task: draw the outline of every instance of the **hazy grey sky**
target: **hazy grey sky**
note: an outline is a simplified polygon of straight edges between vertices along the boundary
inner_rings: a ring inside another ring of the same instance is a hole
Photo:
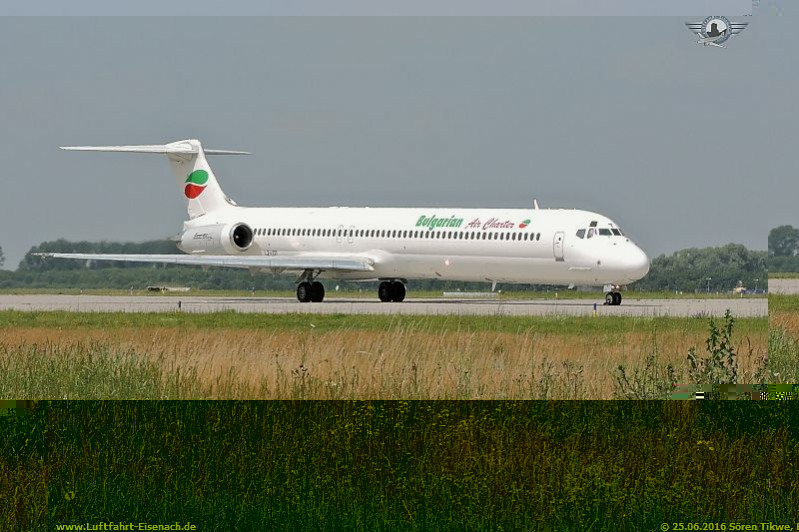
[[[543,207],[573,207],[599,211],[617,221],[651,256],[687,247],[738,243],[765,250],[768,229],[779,223],[798,223],[796,162],[799,43],[793,24],[798,9],[786,5],[784,17],[745,17],[750,26],[721,49],[698,46],[683,17],[519,18],[42,18],[0,18],[0,160],[4,164],[0,200],[0,244],[7,253],[6,268],[14,268],[31,245],[61,237],[76,240],[141,240],[171,236],[179,230],[186,215],[181,193],[163,156],[67,153],[56,149],[59,145],[160,143],[196,136],[208,147],[253,151],[252,157],[218,157],[211,160],[224,190],[242,205],[285,206],[323,205],[529,207],[535,197]]]
[[[223,2],[211,0],[141,0],[124,2],[101,0],[40,0],[35,2],[10,2],[0,8],[0,14],[15,15],[125,15],[166,16],[207,15],[213,16],[258,15],[273,15],[358,16],[369,15],[442,16],[528,15],[545,16],[549,15],[618,16],[706,16],[711,13],[729,16],[743,16],[752,12],[752,0],[577,0],[427,0],[239,0],[230,0]]]

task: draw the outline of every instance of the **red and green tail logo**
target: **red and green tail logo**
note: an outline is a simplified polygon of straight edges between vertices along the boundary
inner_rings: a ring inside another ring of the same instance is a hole
[[[520,229],[524,229],[525,228],[530,224],[531,220],[530,219],[526,219],[520,223],[519,226]]]
[[[205,190],[209,175],[207,171],[203,170],[196,170],[190,174],[189,174],[185,182],[184,194],[189,199],[195,199]]]

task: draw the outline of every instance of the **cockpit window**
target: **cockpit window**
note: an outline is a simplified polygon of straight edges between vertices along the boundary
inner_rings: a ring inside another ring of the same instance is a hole
[[[613,223],[607,223],[607,227],[598,227],[598,221],[591,221],[588,228],[577,229],[576,236],[581,239],[589,239],[595,236],[607,236],[609,237],[624,236],[624,232],[619,228],[615,227]]]

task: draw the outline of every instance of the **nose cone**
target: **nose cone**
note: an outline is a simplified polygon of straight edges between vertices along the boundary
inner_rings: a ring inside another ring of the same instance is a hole
[[[650,268],[650,261],[646,254],[636,245],[633,243],[628,251],[626,261],[627,272],[632,282],[633,281],[638,280],[646,276]]]

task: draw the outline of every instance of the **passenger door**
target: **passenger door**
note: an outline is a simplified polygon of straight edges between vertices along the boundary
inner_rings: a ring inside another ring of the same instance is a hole
[[[553,248],[554,256],[556,261],[560,262],[564,261],[564,256],[563,252],[564,244],[564,232],[556,232],[554,236],[553,244]]]

